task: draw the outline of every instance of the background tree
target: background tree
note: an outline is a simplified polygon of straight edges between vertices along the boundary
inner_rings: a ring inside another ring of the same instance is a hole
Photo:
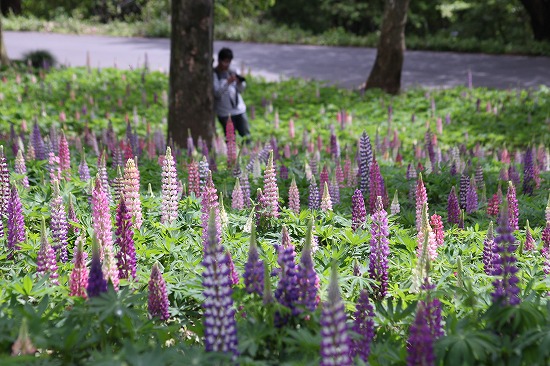
[[[0,66],[4,66],[9,65],[9,60],[4,42],[3,38],[2,27],[2,23],[1,19],[2,17],[0,15]]]
[[[531,20],[531,24],[533,35],[536,40],[543,41],[543,40],[550,41],[550,0],[521,0],[521,1],[529,15]]]
[[[377,55],[372,69],[366,83],[366,89],[379,88],[391,94],[396,94],[400,91],[402,69],[404,57],[405,45],[405,28],[409,4],[409,0],[386,0],[384,14],[381,29],[380,37],[377,48]]]
[[[200,136],[210,144],[215,132],[213,101],[212,59],[213,55],[213,0],[173,0],[172,4],[170,78],[168,129],[168,134],[175,144],[182,147],[186,147],[188,128],[195,140]]]

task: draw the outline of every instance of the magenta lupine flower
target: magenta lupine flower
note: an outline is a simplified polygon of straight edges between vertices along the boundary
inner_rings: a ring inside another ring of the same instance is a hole
[[[102,270],[101,261],[99,253],[99,246],[94,236],[92,247],[92,259],[89,274],[87,288],[86,288],[88,297],[94,297],[98,296],[107,291],[107,282],[104,277]]]
[[[69,282],[70,296],[77,296],[87,298],[86,289],[88,282],[88,269],[86,266],[87,253],[83,250],[84,234],[82,233],[76,240],[75,244],[74,259],[74,266],[72,270],[70,275]]]
[[[509,183],[506,199],[507,198],[509,213],[508,211],[509,226],[511,227],[512,231],[519,230],[519,216],[518,201],[516,196],[516,192],[514,184],[510,180]]]
[[[199,197],[200,195],[200,179],[198,167],[197,163],[193,160],[188,164],[188,190],[189,194],[194,193],[195,197]]]
[[[243,196],[243,202],[245,207],[250,207],[251,202],[250,197],[251,197],[250,192],[250,186],[248,177],[248,173],[247,171],[243,171],[240,178],[241,188]]]
[[[362,193],[358,188],[354,193],[352,197],[352,226],[351,226],[354,231],[361,227],[365,224],[367,215],[364,202],[364,198]]]
[[[324,186],[324,183],[329,183],[329,174],[328,169],[326,165],[324,165],[322,170],[320,174],[319,182],[319,186],[322,187]]]
[[[37,273],[39,277],[48,277],[52,284],[58,284],[58,280],[57,265],[55,252],[50,243],[46,235],[45,221],[42,217],[41,234],[41,243],[40,248],[37,254],[36,265],[37,263]]]
[[[435,214],[431,216],[430,221],[430,226],[431,226],[435,236],[436,242],[438,247],[442,246],[444,242],[444,234],[445,236],[442,219],[440,215]]]
[[[390,208],[390,213],[393,215],[397,215],[399,212],[400,214],[400,204],[398,198],[398,192],[396,189]]]
[[[535,242],[533,237],[531,233],[531,230],[529,224],[529,220],[526,220],[526,225],[525,229],[526,235],[524,247],[525,250],[530,251],[534,250],[535,248]]]
[[[44,144],[38,123],[35,121],[30,139],[31,144],[33,147],[35,158],[39,160],[43,160],[46,159],[46,156]]]
[[[350,187],[350,182],[352,171],[351,161],[348,155],[346,158],[344,162],[343,175],[345,181],[348,187]]]
[[[124,184],[123,195],[128,209],[132,216],[134,226],[138,231],[142,224],[142,210],[140,196],[140,176],[139,171],[133,159],[128,159],[124,171]]]
[[[226,249],[226,256],[230,271],[230,277],[232,286],[238,285],[239,281],[239,275],[235,267],[231,254],[228,249],[227,251]]]
[[[417,253],[418,258],[422,257],[424,250],[426,250],[428,255],[428,260],[434,260],[438,255],[437,250],[438,246],[435,235],[428,221],[427,204],[425,204],[422,209],[422,223],[421,230],[418,232],[417,239],[418,248]],[[426,249],[423,247],[427,245]]]
[[[170,147],[167,147],[165,156],[162,167],[161,209],[161,223],[170,224],[176,220],[178,216],[178,184],[176,166],[172,156]]]
[[[69,228],[67,215],[63,201],[63,199],[59,191],[58,181],[54,181],[53,199],[50,204],[50,211],[51,219],[50,226],[54,244],[53,248],[59,256],[60,260],[65,263],[68,259],[68,254],[67,250],[68,244],[68,230]]]
[[[269,159],[264,172],[264,185],[263,194],[265,201],[265,206],[266,210],[265,215],[268,217],[279,217],[278,207],[279,193],[277,183],[275,171],[273,163],[273,151],[271,151],[269,155]]]
[[[59,140],[59,162],[61,173],[67,178],[69,177],[71,168],[70,153],[68,143],[65,136],[63,130]]]
[[[297,272],[297,281],[299,297],[297,303],[300,306],[311,311],[315,310],[319,302],[319,296],[318,292],[319,288],[319,279],[314,267],[312,256],[313,224],[313,218],[309,218],[308,227],[306,233],[305,243]]]
[[[7,209],[11,194],[10,187],[10,174],[8,169],[7,162],[6,158],[4,154],[3,146],[0,146],[0,207],[1,217],[5,217],[7,213]]]
[[[428,211],[428,202],[426,190],[422,178],[421,172],[418,177],[415,194],[416,204],[416,228],[419,233],[422,228],[422,224],[423,206],[425,203],[426,207],[426,211]]]
[[[458,199],[456,193],[455,187],[453,186],[450,193],[449,192],[447,209],[448,215],[447,222],[452,225],[453,224],[459,224],[461,214]]]
[[[338,162],[336,163],[335,172],[335,178],[339,188],[344,188],[345,176],[341,166],[340,162]]]
[[[238,353],[237,335],[235,313],[232,296],[232,285],[230,277],[230,270],[227,256],[224,248],[221,244],[216,228],[216,223],[217,219],[215,211],[212,207],[209,214],[208,231],[207,238],[208,242],[205,246],[204,256],[203,261],[204,271],[202,275],[203,292],[204,298],[203,307],[204,311],[203,315],[205,343],[205,348],[207,352],[220,352],[232,354],[236,356]]]
[[[150,279],[148,285],[148,311],[151,317],[158,317],[162,322],[170,318],[169,310],[169,301],[165,282],[163,278],[161,270],[159,268],[158,263],[155,263],[152,268]]]
[[[351,342],[348,334],[346,321],[347,320],[344,303],[342,302],[338,282],[338,272],[335,262],[332,267],[331,276],[328,291],[328,297],[327,302],[323,303],[321,315],[321,333],[320,356],[321,354],[320,366],[351,366],[353,363],[351,357]]]
[[[282,242],[278,247],[277,245],[278,257],[277,261],[280,267],[280,277],[277,288],[275,292],[275,297],[280,304],[289,308],[295,311],[295,306],[299,296],[298,291],[297,267],[295,259],[296,255],[295,248],[291,241],[287,228],[283,225],[282,234]]]
[[[244,204],[243,195],[241,187],[239,178],[237,176],[235,185],[232,194],[232,209],[237,210],[241,210],[244,208]]]
[[[325,212],[328,211],[332,211],[332,202],[329,191],[328,184],[329,183],[325,182],[324,185],[323,193],[320,206],[321,210]]]
[[[359,296],[357,303],[356,310],[354,314],[353,328],[351,329],[355,332],[356,337],[352,342],[352,357],[359,357],[364,363],[368,363],[368,360],[370,352],[370,345],[375,336],[374,321],[374,311],[372,306],[370,303],[368,293],[366,290],[362,290]]]
[[[205,246],[208,245],[209,220],[210,210],[214,208],[215,222],[216,226],[216,230],[218,237],[218,241],[221,241],[221,227],[219,205],[217,191],[212,180],[212,175],[210,171],[207,176],[207,181],[204,186],[202,193],[201,200],[201,212],[202,210],[201,221],[203,230],[202,235],[203,242]]]
[[[79,176],[82,181],[87,181],[91,179],[90,175],[89,168],[86,161],[85,155],[86,154],[82,153],[81,161],[79,165],[78,172],[79,170]]]
[[[486,236],[483,243],[483,258],[484,270],[487,275],[493,275],[494,268],[495,262],[495,258],[498,258],[499,256],[494,250],[494,241],[493,222],[491,221],[488,228]]]
[[[15,159],[15,163],[14,168],[15,173],[19,174],[23,176],[21,183],[23,187],[27,188],[29,187],[29,183],[27,174],[27,170],[24,156],[23,155],[21,150],[19,150]],[[1,181],[4,182],[5,180],[2,173],[0,173]],[[9,192],[9,183],[7,186]],[[2,185],[2,188],[4,188],[4,185]],[[3,171],[3,167],[2,170],[0,171]]]
[[[384,197],[384,187],[382,187],[382,178],[380,172],[379,166],[376,159],[374,158],[370,167],[369,188],[369,207],[370,213],[374,213],[376,210],[377,200],[377,196]]]
[[[227,165],[232,166],[235,164],[237,157],[236,139],[234,125],[230,117],[227,122],[225,132],[227,144]]]
[[[111,216],[109,206],[105,192],[104,192],[100,178],[97,176],[95,180],[95,185],[92,192],[92,223],[98,245],[98,252],[101,261],[104,257],[105,247],[112,247],[113,245]]]
[[[499,207],[501,203],[501,198],[496,192],[489,201],[488,203],[487,210],[487,214],[490,216],[498,216],[499,212]]]
[[[546,223],[550,223],[550,193],[549,195],[548,202],[545,211],[545,217]]]
[[[478,201],[477,188],[475,184],[474,178],[471,178],[466,196],[466,207],[465,211],[469,214],[474,212],[477,211],[478,207]]]
[[[253,225],[251,231],[250,244],[247,261],[245,265],[245,269],[243,277],[246,291],[249,293],[255,293],[261,296],[263,295],[264,277],[264,262],[259,257],[258,249],[256,239],[256,234],[255,225]]]
[[[368,196],[370,169],[372,162],[373,158],[373,154],[370,139],[366,132],[364,131],[361,136],[359,142],[359,159],[360,181],[360,189],[364,197]]]
[[[10,251],[9,258],[13,258],[13,252],[20,249],[19,244],[25,241],[26,236],[26,232],[21,201],[16,187],[12,184],[10,198],[7,207],[7,246]]]
[[[298,188],[294,177],[293,176],[292,181],[289,190],[289,194],[288,203],[289,209],[293,211],[294,213],[299,214],[300,212],[300,197]]]
[[[308,205],[309,209],[315,210],[320,208],[320,195],[319,188],[317,185],[316,180],[314,176],[312,176],[310,180],[309,190]]]
[[[518,269],[516,265],[517,258],[514,255],[517,245],[510,223],[508,216],[509,212],[507,203],[505,202],[501,211],[499,221],[499,226],[496,230],[498,234],[494,241],[494,253],[500,255],[494,259],[494,266],[493,275],[499,278],[492,282],[495,288],[492,294],[493,302],[503,305],[517,305],[521,302],[518,295],[520,290],[518,286],[519,280],[517,276]]]
[[[118,277],[121,279],[136,278],[136,256],[133,236],[134,234],[132,226],[131,215],[127,208],[123,196],[117,208],[116,219],[116,237],[115,244],[119,249],[115,257],[116,257],[118,270]]]
[[[381,300],[387,295],[388,279],[388,257],[390,253],[389,244],[389,230],[387,214],[383,207],[382,199],[379,195],[377,199],[376,211],[372,215],[371,235],[370,246],[370,254],[369,275],[376,283],[373,290],[373,297],[376,299]]]

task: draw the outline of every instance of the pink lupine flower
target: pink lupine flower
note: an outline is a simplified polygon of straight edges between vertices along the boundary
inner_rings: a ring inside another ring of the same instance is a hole
[[[115,258],[113,246],[105,246],[103,250],[104,252],[104,260],[102,266],[102,271],[104,278],[107,283],[110,281],[113,285],[115,291],[118,291],[119,285],[119,272],[117,266],[117,262]]]
[[[432,229],[428,221],[427,204],[424,204],[422,208],[422,225],[421,229],[418,233],[417,238],[418,247],[417,256],[421,258],[424,250],[424,246],[427,245],[427,249],[428,259],[432,260],[436,259],[438,255],[437,250],[438,245],[435,234]]]
[[[62,196],[60,195],[58,181],[54,181],[54,192],[50,207],[51,219],[50,225],[52,232],[52,236],[54,240],[54,249],[59,254],[61,262],[67,262],[68,258],[67,250],[68,244],[68,221]]]
[[[510,180],[507,193],[507,198],[509,210],[509,224],[513,231],[519,230],[519,216],[518,201],[516,197],[516,192],[514,184]]]
[[[124,185],[123,194],[130,213],[132,214],[134,227],[139,230],[142,224],[142,210],[140,196],[140,175],[134,159],[128,159],[124,171]]]
[[[293,211],[294,213],[299,214],[300,212],[300,197],[298,188],[296,184],[295,178],[293,176],[292,181],[289,190],[289,197],[288,201],[289,209]]]
[[[86,267],[86,263],[87,253],[83,250],[84,236],[84,232],[76,239],[74,255],[74,266],[72,271],[70,275],[69,282],[70,296],[77,296],[87,298],[86,288],[88,283],[88,268]]]
[[[273,151],[271,151],[269,155],[269,159],[264,172],[264,186],[263,195],[265,200],[266,216],[271,217],[278,217],[279,214],[278,209],[278,205],[279,193],[276,179],[276,175],[273,162]]]
[[[525,231],[526,236],[524,245],[524,249],[528,251],[531,251],[535,249],[535,241],[531,233],[531,230],[529,224],[529,220],[526,220],[526,224]]]
[[[221,227],[220,214],[217,190],[212,180],[212,174],[209,170],[207,177],[201,196],[201,221],[203,230],[202,237],[204,245],[208,245],[209,220],[210,212],[213,208],[215,218],[216,228],[216,232],[218,236],[218,241],[221,241]],[[205,251],[207,249],[205,246]]]
[[[366,211],[364,202],[364,198],[361,191],[357,189],[354,193],[352,197],[352,226],[351,226],[354,231],[361,227],[365,224],[366,220]]]
[[[321,210],[325,212],[328,211],[332,211],[332,202],[329,191],[328,184],[329,183],[325,182],[324,185],[323,193],[320,205]]]
[[[236,181],[236,183],[233,190],[232,197],[232,209],[237,210],[242,210],[244,207],[244,200],[239,178],[237,176]]]
[[[4,154],[3,146],[0,146],[0,216],[5,217],[7,213],[7,208],[11,193],[10,186],[10,173],[8,167],[6,158]]]
[[[55,252],[50,243],[46,235],[46,230],[45,221],[42,217],[41,234],[41,245],[37,255],[37,274],[41,277],[47,276],[51,283],[57,285],[59,276],[57,272],[57,265]]]
[[[48,167],[50,175],[50,178],[52,181],[57,180],[61,180],[61,172],[59,166],[59,157],[57,156],[52,152],[49,153]]]
[[[15,162],[14,171],[18,174],[24,175],[23,176],[21,183],[23,187],[27,188],[29,187],[29,183],[27,175],[27,170],[25,160],[21,150],[18,150],[17,155],[15,159]],[[9,183],[7,187],[9,188]]]
[[[325,183],[329,184],[329,174],[328,169],[326,165],[324,165],[322,170],[320,174],[319,181],[319,186],[323,188]]]
[[[295,127],[294,120],[291,118],[289,121],[289,137],[292,139],[296,138],[295,137]]]
[[[194,193],[195,197],[199,197],[200,195],[200,180],[199,171],[197,163],[193,160],[189,163],[188,168],[188,190],[189,194]]]
[[[63,131],[62,132],[59,141],[59,166],[62,174],[68,179],[70,174],[71,167],[70,154],[69,148],[67,140]]]
[[[170,147],[167,147],[166,154],[163,162],[162,169],[161,207],[161,223],[169,224],[175,221],[178,216],[178,184],[176,168],[174,160],[172,156]]]
[[[153,266],[148,285],[148,312],[153,317],[159,317],[162,322],[170,318],[169,310],[169,303],[166,285],[161,272],[157,263],[156,262]]]
[[[444,232],[442,219],[440,215],[435,214],[431,216],[430,220],[430,224],[434,233],[436,241],[438,247],[442,246],[444,242]]]
[[[226,123],[226,128],[227,154],[227,165],[232,166],[235,164],[237,157],[236,139],[234,125],[230,117]]]
[[[112,231],[112,224],[109,206],[105,192],[104,192],[100,178],[97,176],[95,180],[95,185],[92,192],[92,221],[93,227],[98,244],[98,251],[101,261],[104,257],[105,248],[108,247],[112,248],[113,244]]]
[[[422,179],[422,175],[423,174],[419,173],[417,183],[415,195],[416,199],[416,228],[418,232],[422,232],[422,225],[423,205],[426,204],[426,213],[428,210],[428,202],[426,190]]]

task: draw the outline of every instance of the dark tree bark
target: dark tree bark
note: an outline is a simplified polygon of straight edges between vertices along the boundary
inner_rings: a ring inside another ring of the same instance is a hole
[[[531,20],[531,26],[533,33],[535,39],[539,41],[550,41],[550,0],[521,0],[522,3],[529,15]]]
[[[376,88],[380,88],[388,93],[395,94],[399,93],[401,84],[401,76],[404,57],[405,45],[405,28],[409,4],[409,0],[386,0],[379,42],[377,48],[377,55],[372,69],[366,83],[366,89]]]
[[[2,14],[2,15],[6,16],[12,13],[16,15],[20,15],[22,9],[21,4],[21,0],[1,0],[0,3],[0,10]]]
[[[212,60],[213,54],[213,0],[172,0],[172,19],[170,73],[169,109],[168,126],[168,137],[172,139],[175,144],[181,147],[186,147],[188,132],[188,128],[195,141],[200,135],[209,145],[215,133],[214,115],[213,80]]]
[[[2,26],[1,17],[0,18],[0,66],[6,66],[10,64],[5,45],[3,38]]]

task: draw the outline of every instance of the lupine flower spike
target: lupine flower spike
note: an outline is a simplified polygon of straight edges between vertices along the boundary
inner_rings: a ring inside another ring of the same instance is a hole
[[[525,240],[524,249],[528,251],[531,251],[535,249],[535,242],[531,233],[531,230],[529,224],[529,220],[526,220],[525,235]]]
[[[11,193],[10,188],[10,175],[7,164],[7,161],[4,154],[3,146],[0,146],[0,210],[1,216],[5,217],[7,213],[8,201],[9,203]]]
[[[92,258],[88,281],[87,287],[87,291],[88,297],[94,297],[98,296],[107,291],[107,282],[103,275],[100,256],[99,253],[99,245],[94,235],[92,246]]]
[[[209,216],[207,240],[208,238],[208,243],[205,247],[203,265],[205,268],[202,276],[204,292],[203,315],[205,343],[206,352],[220,352],[238,355],[235,313],[232,296],[232,286],[230,276],[230,269],[224,247],[221,245],[219,237],[216,230],[216,214],[212,207]]]
[[[25,241],[26,236],[26,232],[22,207],[19,195],[16,187],[12,184],[10,198],[7,207],[7,246],[10,251],[9,258],[13,258],[13,252],[20,249],[19,244]]]
[[[158,317],[162,322],[170,318],[169,310],[169,302],[166,288],[166,284],[163,278],[161,270],[159,268],[158,263],[155,263],[152,268],[150,279],[148,285],[148,311],[151,317]]]
[[[100,179],[98,175],[95,180],[95,185],[92,192],[92,222],[97,241],[98,241],[98,252],[102,261],[104,257],[104,250],[107,246],[112,248],[113,244],[112,233],[112,224],[108,201]]]
[[[72,270],[70,275],[69,282],[70,296],[77,296],[87,298],[86,289],[88,282],[88,269],[86,265],[87,253],[83,250],[84,236],[84,232],[82,232],[76,240],[75,246],[74,257],[74,266]]]
[[[398,191],[396,190],[390,207],[390,211],[392,215],[397,215],[399,212],[400,214],[400,206],[398,198]]]
[[[431,216],[430,221],[430,226],[431,226],[434,233],[436,242],[438,247],[442,246],[444,242],[444,234],[445,236],[442,219],[440,215],[435,214]]]
[[[509,224],[512,230],[512,231],[519,230],[519,216],[518,201],[516,196],[516,192],[514,184],[510,180],[509,183],[506,199],[507,198],[509,213],[508,211],[509,219]]]
[[[67,140],[63,131],[62,132],[59,141],[59,165],[62,175],[67,179],[69,179],[71,167],[70,154],[69,148]]]
[[[239,178],[237,176],[236,181],[232,195],[232,209],[235,210],[242,210],[244,207],[244,200],[242,191]]]
[[[426,190],[422,178],[421,172],[418,177],[415,196],[416,200],[416,228],[419,233],[422,228],[423,205],[426,204],[426,211],[428,211],[428,203]]]
[[[332,211],[332,202],[328,186],[328,182],[324,182],[324,186],[323,193],[320,206],[321,210],[325,212],[328,211]]]
[[[14,171],[18,174],[22,175],[23,177],[21,181],[22,186],[26,188],[30,187],[29,186],[29,183],[27,174],[27,170],[26,166],[25,159],[22,153],[22,150],[18,150],[17,155],[15,161]],[[2,179],[3,183],[4,179]],[[8,183],[8,187],[9,189],[9,185]]]
[[[12,356],[34,355],[37,351],[35,346],[32,344],[32,340],[30,339],[27,322],[27,318],[23,317],[21,325],[19,331],[18,337],[12,346]]]
[[[352,228],[354,231],[361,227],[365,224],[366,220],[366,212],[364,198],[362,193],[358,188],[354,193],[352,197]]]
[[[299,214],[300,212],[300,200],[299,191],[294,177],[293,176],[292,181],[289,190],[289,199],[288,201],[289,209],[293,211],[294,213]]]
[[[297,303],[310,311],[314,311],[319,302],[319,296],[318,292],[319,288],[319,279],[313,264],[312,251],[313,229],[313,218],[310,218],[306,232],[305,244],[303,249],[297,274],[299,299]]]
[[[448,215],[447,221],[450,225],[457,224],[458,226],[460,219],[460,209],[457,194],[456,196],[456,191],[454,186],[453,186],[450,193],[448,197],[448,203],[447,207]]]
[[[37,274],[41,277],[48,277],[52,284],[58,285],[58,278],[56,257],[55,252],[47,238],[45,220],[42,216],[41,233],[41,243],[39,251],[38,251],[36,263],[37,263]]]
[[[124,171],[124,185],[123,194],[129,210],[132,215],[134,227],[139,230],[142,224],[142,209],[140,197],[140,178],[139,171],[134,160],[132,159],[128,159]]]
[[[265,202],[266,213],[265,213],[267,217],[278,217],[278,205],[279,193],[277,185],[276,175],[273,162],[273,151],[270,151],[269,156],[268,162],[265,169],[264,174],[264,187],[263,194]]]
[[[251,232],[250,243],[247,261],[245,265],[245,269],[243,277],[244,279],[245,288],[248,293],[255,293],[262,297],[263,292],[264,280],[264,266],[263,262],[259,257],[258,249],[256,239],[256,234],[255,225],[254,225]]]
[[[85,157],[85,153],[83,152],[82,151],[81,161],[78,168],[79,176],[82,181],[87,181],[91,179],[91,178],[88,165]]]
[[[67,262],[68,258],[67,250],[68,244],[68,230],[69,228],[67,216],[62,196],[60,194],[58,181],[53,181],[54,190],[53,197],[50,208],[51,216],[51,222],[50,224],[52,232],[52,236],[54,241],[54,249],[59,255],[61,262]]]
[[[351,342],[347,331],[345,307],[341,297],[338,282],[338,269],[335,261],[332,266],[330,282],[328,290],[328,297],[327,302],[323,303],[323,307],[321,317],[321,340],[320,353],[321,355],[320,366],[351,366],[353,363],[350,354],[350,350]]]
[[[162,168],[161,209],[161,223],[168,224],[174,223],[178,216],[178,184],[176,167],[171,151],[170,147],[167,147],[165,156],[163,161]]]
[[[355,333],[356,337],[352,340],[352,354],[354,357],[358,357],[367,365],[370,352],[370,346],[375,334],[374,323],[374,313],[373,306],[370,304],[367,290],[361,290],[354,315],[353,327],[352,329]]]
[[[131,219],[131,215],[127,208],[124,198],[121,197],[116,214],[116,237],[115,244],[118,248],[118,251],[115,257],[117,261],[118,273],[118,278],[123,279],[136,278],[136,257],[133,237],[134,233]]]
[[[382,199],[379,195],[377,198],[377,205],[375,213],[372,216],[372,222],[371,231],[369,271],[370,278],[376,281],[373,295],[376,300],[381,300],[387,295],[388,279],[388,257],[390,253],[389,244],[389,230],[387,213],[383,207]]]
[[[494,268],[495,264],[495,259],[499,257],[498,253],[495,252],[494,247],[494,237],[493,222],[491,221],[488,228],[486,236],[483,243],[483,256],[484,270],[487,275],[493,275]]]
[[[295,312],[295,306],[298,299],[297,274],[297,266],[295,260],[296,255],[295,248],[291,241],[287,228],[283,225],[282,234],[282,239],[281,243],[278,247],[277,245],[278,257],[277,261],[280,267],[280,277],[277,288],[275,292],[275,297],[280,304],[289,308]]]

